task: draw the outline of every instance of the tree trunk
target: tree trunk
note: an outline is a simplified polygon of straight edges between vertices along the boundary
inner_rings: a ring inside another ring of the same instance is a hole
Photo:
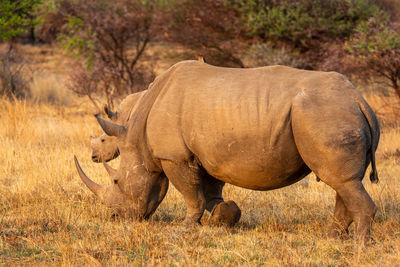
[[[29,31],[29,39],[32,45],[34,44],[36,40],[35,35],[35,27],[33,22],[34,18],[32,14],[27,15],[29,16],[30,21],[31,25]]]
[[[394,87],[395,92],[400,99],[400,87],[399,86],[395,86],[397,87]]]
[[[11,53],[13,51],[14,47],[14,37],[11,37],[8,41],[8,49],[7,53]]]
[[[34,28],[34,26],[31,26],[30,28],[29,35],[29,39],[32,45],[34,45],[36,40]]]
[[[87,95],[89,99],[93,104],[98,111],[96,113],[100,114],[102,111],[102,110],[96,102],[89,93],[88,95],[87,93]]]
[[[391,80],[393,89],[395,90],[395,92],[400,99],[400,86],[399,86],[397,78],[393,78],[392,76]]]

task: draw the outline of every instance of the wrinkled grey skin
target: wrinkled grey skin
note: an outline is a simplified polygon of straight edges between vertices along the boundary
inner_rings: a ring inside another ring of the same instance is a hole
[[[256,190],[270,190],[290,185],[300,180],[312,171],[324,182],[337,192],[332,235],[337,235],[346,232],[351,223],[355,222],[356,236],[361,240],[369,240],[370,230],[376,210],[376,206],[360,182],[370,161],[372,165],[371,181],[377,182],[378,178],[375,166],[375,152],[379,139],[379,127],[375,114],[360,94],[345,77],[335,72],[317,72],[300,70],[282,66],[274,66],[250,69],[221,68],[194,61],[184,61],[173,66],[151,84],[138,109],[132,115],[126,127],[98,118],[99,123],[107,135],[116,137],[121,155],[121,166],[111,177],[115,182],[114,187],[101,191],[107,205],[114,205],[117,201],[120,206],[139,217],[147,217],[153,212],[163,197],[162,184],[169,180],[183,196],[187,206],[186,224],[198,223],[205,209],[213,210],[220,201],[217,197],[225,182],[245,188]]]
[[[110,136],[105,135],[107,134],[103,134],[97,137],[90,137],[92,152],[92,161],[99,163],[105,161],[107,162],[119,156],[119,150],[117,145],[117,141],[116,137]],[[105,110],[108,117],[113,122],[122,125],[126,124],[132,111],[137,107],[136,103],[137,104],[147,91],[144,91],[136,93],[127,96],[120,104],[116,112],[110,111],[106,105]]]
[[[168,179],[163,175],[158,174],[152,175],[143,169],[143,165],[139,166],[135,166],[135,180],[130,176],[128,171],[125,179],[121,178],[121,172],[117,172],[104,162],[104,165],[109,173],[112,182],[112,186],[102,186],[95,183],[88,178],[81,168],[76,157],[74,157],[76,167],[82,180],[95,195],[101,199],[107,206],[111,208],[114,215],[134,217],[138,219],[148,219],[154,212],[165,196],[169,185]],[[121,161],[121,167],[126,168],[126,162]],[[125,190],[121,190],[121,188],[125,188]]]

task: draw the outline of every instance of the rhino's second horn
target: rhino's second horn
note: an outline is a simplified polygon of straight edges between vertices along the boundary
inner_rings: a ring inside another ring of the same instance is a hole
[[[112,178],[115,174],[117,171],[117,170],[113,168],[108,164],[105,162],[103,162],[103,164],[106,170],[111,177]]]
[[[104,107],[104,110],[110,120],[111,119],[116,118],[117,114],[117,113],[110,110],[106,104]]]
[[[98,122],[102,128],[105,133],[109,136],[114,136],[119,137],[123,136],[126,132],[126,128],[125,127],[111,122],[103,119],[101,118],[96,114],[95,116]]]

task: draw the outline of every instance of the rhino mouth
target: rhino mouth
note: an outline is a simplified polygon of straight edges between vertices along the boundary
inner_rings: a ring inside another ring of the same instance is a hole
[[[120,154],[120,152],[118,148],[114,154],[113,158],[111,158],[113,159],[117,158]],[[111,159],[110,159],[110,160],[111,160]]]
[[[105,159],[99,155],[95,154],[92,154],[92,158],[91,156],[93,162],[97,163],[108,162],[116,158],[120,155],[119,149],[117,149],[117,150],[111,158],[107,158]]]
[[[100,157],[97,155],[92,155],[92,160],[93,162],[100,163],[101,161]]]

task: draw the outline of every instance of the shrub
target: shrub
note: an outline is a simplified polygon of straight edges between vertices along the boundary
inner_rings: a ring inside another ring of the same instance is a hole
[[[5,53],[0,54],[0,95],[5,96],[9,98],[27,98],[30,94],[30,83],[32,75],[26,64],[26,61],[21,57],[18,54],[14,49]]]
[[[312,48],[322,42],[338,38],[348,37],[359,22],[366,20],[373,15],[378,8],[372,0],[298,0],[294,1],[286,0],[277,0],[273,1],[263,0],[224,0],[227,6],[238,11],[241,15],[241,19],[247,26],[247,34],[250,36],[258,36],[264,40],[275,43],[281,41],[289,43],[295,47],[303,50]]]
[[[62,76],[42,71],[43,72],[36,73],[32,80],[30,84],[30,97],[34,103],[44,103],[56,105],[61,105],[65,106],[69,105],[73,103],[73,99],[72,92],[68,90],[65,87]]]
[[[245,67],[238,55],[242,49],[244,44],[240,34],[243,27],[234,9],[230,9],[220,0],[178,0],[169,5],[166,21],[167,21],[165,32],[167,33],[165,37],[169,42],[177,42],[202,54],[210,64],[222,66]]]
[[[128,0],[120,1],[105,0],[101,1],[93,0],[80,0],[74,1],[60,0],[59,13],[64,15],[67,19],[64,29],[65,33],[60,36],[65,48],[70,52],[75,55],[80,67],[74,70],[70,78],[83,82],[85,78],[86,89],[82,87],[79,82],[70,82],[70,88],[79,94],[88,96],[93,101],[92,94],[105,94],[108,103],[112,108],[115,99],[119,97],[145,89],[147,85],[153,78],[153,73],[148,69],[138,64],[154,32],[155,27],[153,23],[154,9],[152,5],[143,1],[132,1]],[[81,73],[77,73],[80,69]]]
[[[250,47],[247,53],[246,59],[249,61],[248,65],[254,67],[266,66],[271,65],[282,65],[289,66],[297,68],[307,68],[307,64],[303,58],[289,49],[284,48],[274,49],[271,45],[264,43],[260,44],[255,44]]]
[[[8,40],[26,33],[28,29],[32,29],[38,22],[33,16],[35,9],[41,2],[41,0],[2,0],[0,3],[0,39],[3,39],[3,41]]]
[[[377,74],[384,78],[387,82],[394,90],[400,98],[400,32],[398,26],[391,22],[387,14],[381,11],[376,13],[375,16],[362,23],[358,26],[354,35],[349,42],[347,46],[348,50],[352,53],[357,61],[364,63],[366,66],[365,70],[373,74]]]

